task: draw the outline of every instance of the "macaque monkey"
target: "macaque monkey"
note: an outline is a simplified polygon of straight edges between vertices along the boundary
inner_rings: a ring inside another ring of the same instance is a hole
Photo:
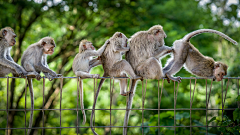
[[[102,63],[104,71],[104,73],[103,77],[108,77],[106,76],[115,77],[126,77],[126,73],[131,77],[129,78],[135,79],[140,78],[134,72],[131,66],[126,60],[122,60],[122,54],[127,51],[129,50],[128,44],[127,41],[128,39],[123,33],[117,32],[109,39],[109,42],[106,47],[106,48],[101,56],[100,56]],[[102,78],[99,84],[98,89],[95,96],[92,113],[91,115],[91,119],[90,123],[92,131],[95,135],[97,134],[94,130],[92,126],[93,126],[93,118],[95,111],[95,107],[99,92],[103,83],[106,80]],[[126,91],[127,87],[127,80],[125,79],[120,79],[120,94],[124,96],[126,96],[128,92]]]
[[[144,79],[161,79],[165,76],[162,71],[162,66],[161,61],[158,59],[168,54],[174,50],[171,47],[165,46],[164,38],[168,37],[167,36],[164,31],[162,26],[160,25],[155,25],[148,30],[146,31],[140,31],[136,33],[130,38],[129,43],[130,49],[126,54],[126,60],[130,63],[136,74],[140,76]],[[123,133],[125,135],[127,134],[127,129],[126,127],[128,124],[129,117],[132,106],[132,102],[137,82],[137,79],[133,79],[131,84],[130,91],[131,92],[128,97],[127,108],[124,120],[124,124]],[[177,79],[172,79],[175,80]]]
[[[12,46],[14,46],[16,42],[15,37],[16,39],[16,34],[15,34],[13,29],[9,27],[5,27],[0,30],[0,65],[0,77],[4,77],[10,73],[11,73],[16,76],[16,75],[19,76],[23,77],[23,76],[27,75],[27,72],[19,65],[13,60],[10,54],[10,49],[11,51]]]
[[[47,60],[47,55],[52,55],[56,46],[53,38],[49,37],[45,37],[40,40],[40,41],[29,46],[24,52],[22,56],[21,63],[23,67],[28,73],[28,75],[26,76],[32,77],[36,77],[37,81],[41,79],[40,72],[43,72],[46,77],[51,81],[52,81],[54,77],[60,77],[61,75],[62,74],[57,74],[48,67]],[[33,115],[34,103],[34,95],[32,83],[32,79],[30,78],[28,78],[28,82],[29,86],[31,101],[31,111],[29,123],[29,128],[33,127],[32,126]],[[30,133],[31,129],[29,129],[28,131],[28,135]]]
[[[92,57],[102,55],[103,51],[105,50],[106,46],[109,41],[107,40],[103,46],[97,51],[95,49],[91,42],[90,42],[86,40],[82,40],[80,43],[79,48],[79,53],[75,56],[72,67],[73,71],[77,77],[79,77],[83,79],[86,78],[98,78],[100,77],[99,74],[90,74],[90,72],[91,68],[96,66],[102,64],[101,60],[98,59],[100,58],[96,58],[92,59]],[[83,125],[85,124],[86,120],[86,116],[84,108],[83,97],[83,84],[81,79],[79,82],[80,95],[81,101],[80,99],[81,108],[83,116]]]
[[[214,33],[219,35],[236,45],[238,43],[226,35],[218,31],[210,29],[201,29],[192,32],[186,35],[183,39],[177,40],[173,43],[173,47],[174,49],[172,57],[168,60],[167,65],[163,70],[165,75],[170,79],[174,79],[173,75],[179,71],[182,67],[184,64],[185,69],[192,74],[202,77],[213,77],[213,80],[221,81],[226,74],[227,76],[227,70],[228,66],[225,64],[221,62],[216,62],[210,57],[205,56],[198,51],[190,42],[190,39],[195,36],[202,33]]]

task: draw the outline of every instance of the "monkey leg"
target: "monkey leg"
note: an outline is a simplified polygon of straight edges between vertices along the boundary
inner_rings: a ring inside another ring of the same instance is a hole
[[[116,76],[120,75],[124,70],[131,78],[132,79],[137,79],[142,77],[138,76],[135,74],[133,69],[129,63],[125,60],[120,60],[122,61],[119,61],[113,65],[111,72],[111,76]]]
[[[92,78],[92,74],[86,73],[88,72],[80,71],[76,71],[75,74],[77,77],[86,78]]]
[[[128,92],[127,91],[127,79],[120,79],[120,93],[122,96],[126,96],[130,93]],[[124,72],[122,76],[121,74],[121,77],[127,77],[127,76]]]
[[[170,58],[167,63],[165,67],[163,69],[163,74],[165,75],[166,72],[171,68],[173,63],[174,63],[174,59],[172,58]]]
[[[160,60],[159,62],[156,58],[152,57],[148,59],[139,65],[136,70],[137,74],[141,76],[145,79],[162,79],[164,76],[162,70],[162,66],[160,62]]]
[[[167,78],[173,81],[181,82],[181,77],[173,77],[172,75],[178,72],[182,67],[184,63],[182,62],[177,61],[179,60],[175,60],[172,65],[172,67],[169,71],[168,69],[168,73],[167,71],[166,74],[165,74]]]

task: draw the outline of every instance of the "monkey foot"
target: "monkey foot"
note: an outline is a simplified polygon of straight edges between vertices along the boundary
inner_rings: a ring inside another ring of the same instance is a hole
[[[167,74],[166,73],[168,83],[170,83],[170,80],[175,81],[181,83],[182,78],[180,77],[173,77]]]

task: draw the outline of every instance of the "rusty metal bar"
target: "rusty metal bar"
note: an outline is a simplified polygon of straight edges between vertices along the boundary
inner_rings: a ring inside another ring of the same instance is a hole
[[[27,130],[26,126],[27,128],[26,123],[26,103],[27,99],[26,101],[27,97],[27,76],[25,79],[25,105],[24,109],[25,117],[25,129],[26,127],[25,131],[25,135],[27,134]]]
[[[207,114],[208,107],[208,103],[207,90],[207,78],[206,81],[206,135],[208,134],[208,119],[207,121],[208,113]]]
[[[77,126],[76,131],[77,129],[77,135],[79,134],[79,127],[78,129],[79,125],[79,101],[80,101],[79,97],[80,85],[79,87],[80,83],[80,80],[81,82],[80,77],[78,77],[77,82],[77,110],[76,108],[77,116]]]
[[[42,125],[44,128],[44,114],[45,116],[44,112],[45,104],[44,106],[45,100],[44,101],[45,96],[45,92],[44,94],[45,90],[45,77],[43,77],[43,99],[42,112]],[[42,135],[44,135],[44,129],[42,129]]]
[[[62,128],[61,123],[62,123],[61,116],[62,106],[61,108],[62,98],[62,94],[63,82],[63,78],[61,76],[60,83],[60,135],[61,135],[61,128],[62,130],[61,126]]]
[[[192,114],[192,108],[191,104],[192,106],[191,93],[191,78],[190,81],[190,135],[192,135],[192,116],[191,118]]]
[[[8,126],[9,122],[8,124],[9,118],[8,120],[9,114],[9,109],[8,111],[9,106],[8,101],[9,103],[9,78],[7,75],[7,105],[6,109],[7,115],[7,127],[6,125],[7,129],[6,127],[7,135],[8,135],[8,133],[9,127],[8,129],[9,124]]]

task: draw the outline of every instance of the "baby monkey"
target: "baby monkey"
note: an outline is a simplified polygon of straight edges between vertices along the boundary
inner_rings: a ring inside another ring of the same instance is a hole
[[[36,77],[37,81],[41,79],[40,72],[43,72],[46,77],[51,81],[52,81],[54,77],[58,77],[62,75],[61,74],[57,74],[48,67],[47,60],[47,55],[52,55],[56,46],[53,38],[49,37],[45,37],[40,40],[40,41],[29,46],[24,52],[22,56],[21,63],[24,69],[28,72],[27,76],[30,77]],[[29,135],[31,130],[33,117],[34,101],[34,94],[33,90],[32,79],[30,78],[28,78],[28,82],[29,86],[31,101],[31,111],[29,123],[29,128],[28,133]]]
[[[83,78],[98,78],[101,76],[98,74],[90,74],[90,72],[91,68],[96,66],[102,64],[101,60],[98,58],[100,57],[92,59],[94,56],[98,56],[102,55],[103,51],[105,50],[106,46],[109,42],[109,40],[107,40],[103,46],[99,49],[96,51],[94,47],[91,42],[85,39],[81,41],[79,45],[79,52],[75,57],[72,66],[73,71],[77,77]],[[83,97],[83,84],[81,79],[79,82],[80,95],[81,101],[80,99],[81,108],[83,116],[83,125],[85,124],[86,120],[86,115],[84,110]]]
[[[238,43],[226,35],[218,31],[210,29],[201,29],[192,32],[188,34],[182,39],[175,41],[173,44],[174,51],[172,56],[173,57],[168,60],[167,65],[168,66],[164,67],[163,71],[167,78],[171,79],[172,80],[173,79],[172,74],[173,75],[179,71],[182,67],[184,64],[185,69],[189,72],[195,75],[202,77],[213,77],[213,80],[221,81],[226,74],[227,76],[227,70],[228,66],[225,64],[221,62],[215,62],[213,58],[205,56],[198,51],[190,42],[190,39],[195,36],[202,33],[214,33],[219,35],[236,45]],[[181,77],[177,78],[179,82],[181,81]]]

